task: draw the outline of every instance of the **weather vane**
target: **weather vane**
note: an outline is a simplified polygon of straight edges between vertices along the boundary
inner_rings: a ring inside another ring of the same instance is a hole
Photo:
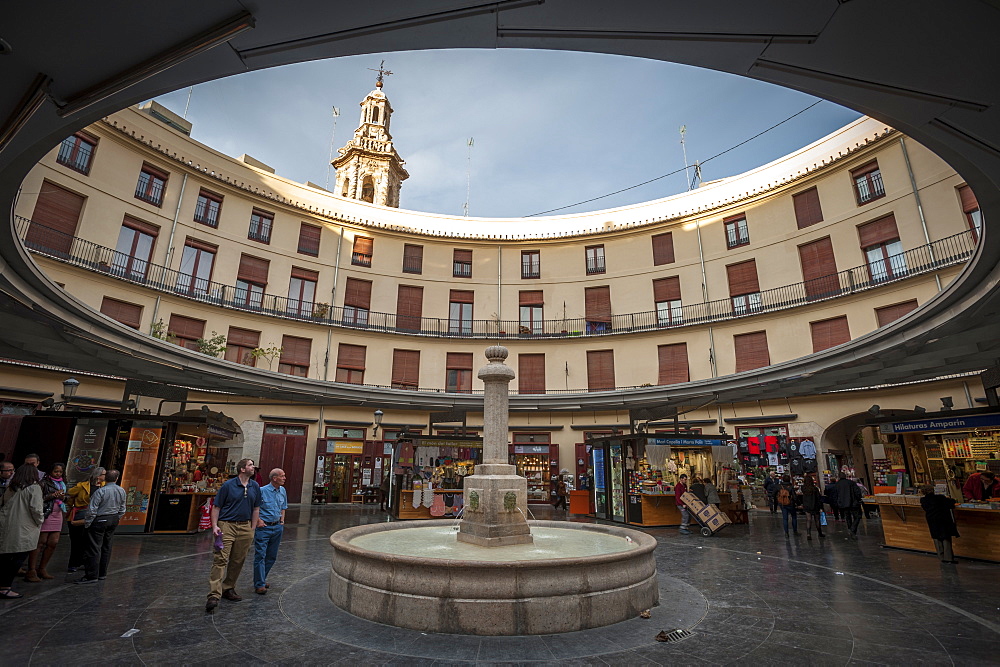
[[[370,71],[374,71],[378,72],[378,75],[376,84],[377,88],[383,88],[384,76],[393,74],[394,73],[384,68],[384,60],[382,60],[378,69],[372,68],[368,68]]]

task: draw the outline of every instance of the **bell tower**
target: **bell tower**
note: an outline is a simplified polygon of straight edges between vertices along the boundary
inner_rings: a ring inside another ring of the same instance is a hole
[[[401,184],[409,175],[403,166],[404,162],[395,150],[389,130],[392,108],[382,89],[385,76],[393,73],[385,69],[383,61],[378,70],[376,89],[370,92],[362,102],[360,123],[351,140],[343,147],[338,150],[339,156],[331,162],[336,171],[334,193],[343,197],[365,201],[379,205],[398,208]]]

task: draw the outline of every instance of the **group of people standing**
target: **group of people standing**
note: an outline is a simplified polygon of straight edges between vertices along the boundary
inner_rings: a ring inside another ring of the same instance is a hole
[[[763,485],[768,498],[771,513],[777,513],[780,508],[785,536],[789,538],[789,530],[791,526],[791,534],[798,535],[798,510],[801,508],[805,514],[807,539],[812,540],[812,529],[814,525],[819,538],[825,538],[821,516],[824,511],[824,503],[829,503],[834,520],[841,519],[847,523],[849,539],[857,540],[861,517],[863,490],[859,483],[852,480],[844,473],[840,474],[837,482],[826,486],[822,493],[811,473],[804,476],[801,490],[797,489],[790,476],[786,474],[779,478],[775,472],[771,472]]]

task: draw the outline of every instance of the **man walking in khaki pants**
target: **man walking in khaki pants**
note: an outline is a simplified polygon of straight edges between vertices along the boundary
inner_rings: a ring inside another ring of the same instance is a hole
[[[252,459],[241,459],[237,465],[238,475],[224,483],[217,493],[211,513],[212,529],[217,541],[221,535],[222,548],[215,551],[210,578],[210,590],[206,604],[206,612],[212,613],[218,605],[220,597],[236,603],[242,599],[235,590],[235,585],[253,541],[254,529],[258,521],[261,495],[259,486],[252,478],[255,471],[255,465]]]

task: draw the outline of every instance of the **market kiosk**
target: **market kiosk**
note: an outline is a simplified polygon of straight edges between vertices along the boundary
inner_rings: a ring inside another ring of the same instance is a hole
[[[455,436],[414,436],[397,440],[393,449],[393,478],[390,492],[392,513],[397,519],[406,520],[445,518],[454,518],[460,515],[464,506],[463,490],[465,477],[474,474],[476,464],[482,461],[483,440],[479,437]]]

